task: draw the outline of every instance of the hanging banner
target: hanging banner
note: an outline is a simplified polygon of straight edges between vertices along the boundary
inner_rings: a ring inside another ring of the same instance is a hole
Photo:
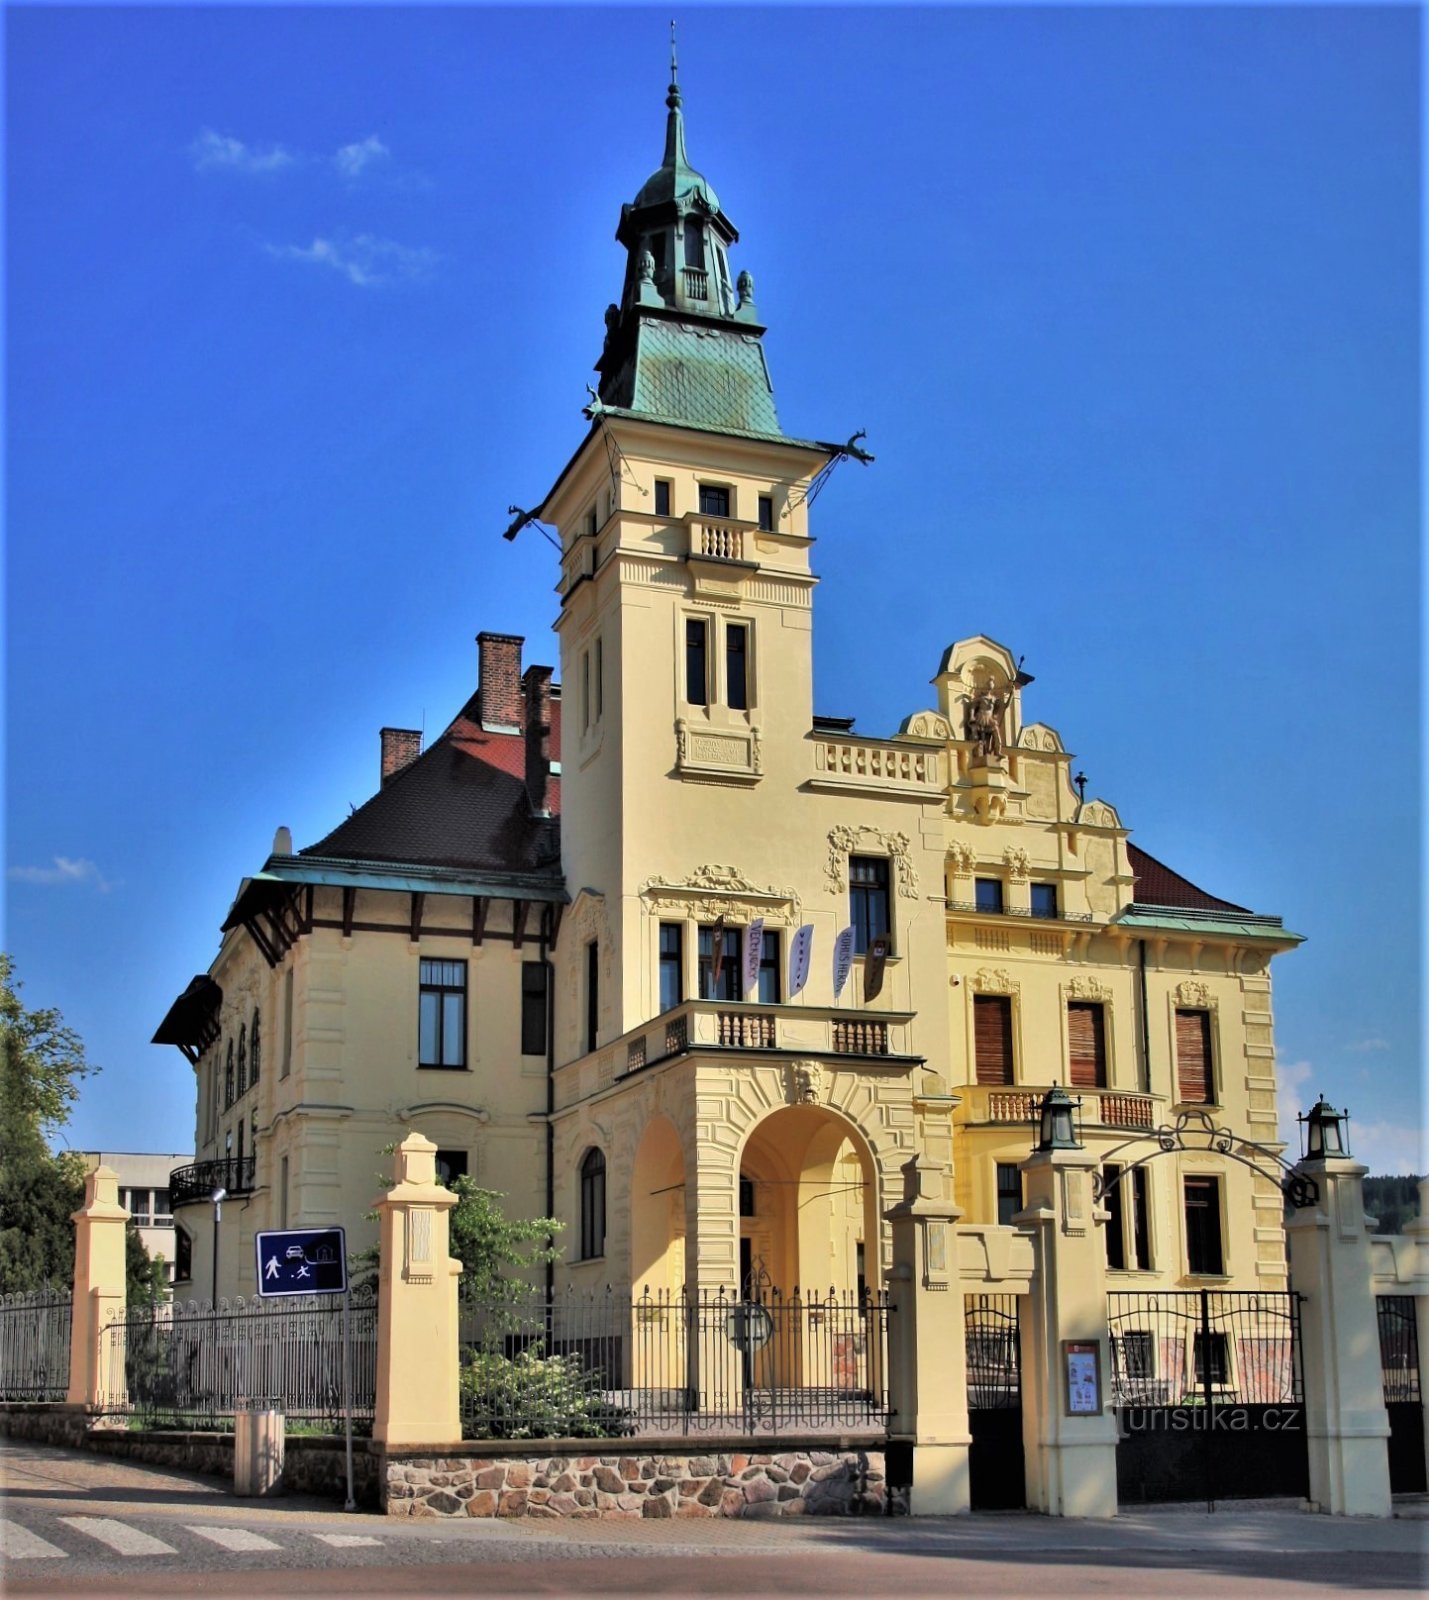
[[[865,957],[863,994],[864,1004],[870,1003],[880,992],[883,984],[885,967],[891,948],[891,938],[885,934],[877,936],[871,940]]]
[[[744,931],[743,962],[743,998],[747,1000],[757,997],[763,946],[764,919],[760,918],[752,921]]]
[[[720,915],[711,930],[710,998],[721,998],[720,985],[724,961],[724,945],[725,923],[724,917]]]
[[[801,992],[806,985],[810,969],[813,933],[813,925],[807,924],[800,927],[793,936],[790,948],[788,984],[788,994],[790,1001]]]
[[[833,956],[833,988],[834,1000],[838,999],[851,971],[854,951],[854,929],[850,926],[841,931],[835,938]]]

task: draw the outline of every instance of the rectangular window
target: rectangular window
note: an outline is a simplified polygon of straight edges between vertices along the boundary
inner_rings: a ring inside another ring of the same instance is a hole
[[[1227,1386],[1230,1382],[1229,1356],[1227,1338],[1224,1332],[1197,1330],[1194,1340],[1194,1376],[1196,1385]]]
[[[738,1185],[739,1213],[740,1218],[752,1218],[756,1215],[755,1202],[755,1186],[752,1179],[745,1177],[740,1177]]]
[[[280,1191],[279,1195],[280,1217],[280,1227],[286,1229],[289,1225],[289,1157],[283,1156],[280,1161]]]
[[[691,618],[686,620],[685,639],[685,697],[692,705],[708,705],[707,646],[707,625],[706,620]]]
[[[586,1051],[595,1051],[597,1044],[599,1021],[599,952],[598,941],[592,941],[587,945],[586,980]]]
[[[425,1068],[462,1069],[466,1064],[466,1024],[467,962],[423,959],[420,963],[419,1014],[419,1066]]]
[[[727,704],[731,709],[748,710],[748,678],[747,665],[748,643],[748,627],[743,624],[729,623],[726,628],[726,656]]]
[[[767,931],[762,935],[757,997],[761,1003],[779,1003],[781,996],[780,938],[777,932]]]
[[[1151,1270],[1149,1172],[1145,1167],[1136,1167],[1132,1173],[1134,1214],[1133,1221],[1133,1243],[1136,1270],[1146,1271]]]
[[[1000,1225],[1011,1226],[1014,1216],[1023,1208],[1022,1175],[1018,1165],[1005,1163],[996,1163],[997,1202],[997,1220]]]
[[[468,1152],[464,1150],[438,1149],[435,1156],[436,1177],[437,1182],[449,1188],[453,1187],[456,1179],[468,1175]]]
[[[1207,1010],[1178,1009],[1175,1014],[1176,1040],[1177,1092],[1180,1103],[1197,1104],[1214,1104],[1210,1027],[1210,1014]]]
[[[772,531],[774,527],[774,505],[772,496],[762,495],[758,497],[758,527],[764,531]]]
[[[522,963],[521,1051],[523,1055],[544,1056],[547,1049],[547,969],[543,962],[527,961]]]
[[[726,518],[730,517],[730,491],[728,487],[702,484],[699,487],[699,510],[702,515]]]
[[[1220,1209],[1220,1187],[1218,1178],[1211,1176],[1185,1178],[1184,1189],[1188,1272],[1192,1275],[1221,1276],[1224,1271]]]
[[[1059,916],[1057,884],[1053,883],[1034,883],[1030,884],[1030,904],[1031,914],[1034,918],[1055,919]]]
[[[975,904],[978,911],[1001,913],[1004,908],[1003,883],[1000,879],[977,878],[975,882]]]
[[[595,644],[595,715],[598,720],[603,717],[603,638],[597,637]]]
[[[1104,1088],[1107,1083],[1107,1069],[1104,1007],[1098,1002],[1069,1002],[1067,1007],[1070,1084],[1075,1088]]]
[[[284,976],[284,1013],[281,1076],[286,1078],[291,1071],[294,1028],[294,971],[290,965]]]
[[[704,236],[700,223],[687,219],[684,229],[684,264],[688,267],[703,269],[705,265]]]
[[[167,1217],[172,1216],[170,1196],[170,1191],[166,1188],[153,1191],[153,1197],[154,1215],[161,1217]]]
[[[671,494],[672,484],[667,480],[660,480],[656,479],[654,489],[654,511],[657,516],[669,516],[671,511]]]
[[[1121,1178],[1122,1168],[1117,1164],[1107,1164],[1103,1169],[1103,1178],[1107,1186],[1101,1204],[1110,1213],[1105,1228],[1106,1262],[1109,1269],[1124,1270],[1126,1266],[1125,1225],[1123,1202],[1123,1183],[1116,1181]]]
[[[586,531],[588,537],[594,538],[597,533],[599,524],[597,507],[593,506],[588,513]]]
[[[590,652],[582,652],[581,666],[582,688],[582,728],[587,731],[591,724],[592,699],[591,694],[591,665]]]
[[[1144,1330],[1129,1330],[1111,1338],[1111,1347],[1113,1370],[1117,1378],[1129,1386],[1144,1384],[1154,1378],[1154,1346],[1151,1332]]]
[[[699,928],[698,945],[698,972],[699,998],[704,999],[738,1000],[740,996],[742,928],[726,927],[723,934],[722,947],[722,962],[717,989],[713,974],[714,928],[708,926]]]
[[[1014,1071],[1011,1008],[1011,997],[999,995],[974,995],[974,1038],[976,1082],[987,1085],[1004,1085],[1014,1083]]]
[[[890,931],[889,914],[889,863],[886,858],[852,856],[849,861],[850,903],[850,920],[854,930],[855,954],[865,954],[873,939]]]
[[[683,941],[684,925],[677,923],[661,923],[659,930],[659,1009],[663,1012],[681,1004],[683,1000]]]

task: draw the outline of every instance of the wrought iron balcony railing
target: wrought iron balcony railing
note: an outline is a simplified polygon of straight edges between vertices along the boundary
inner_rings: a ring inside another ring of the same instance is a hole
[[[225,1158],[198,1163],[172,1170],[169,1181],[170,1203],[172,1207],[209,1201],[215,1189],[221,1187],[226,1191],[226,1198],[250,1194],[255,1186],[255,1157],[247,1156],[242,1158]]]

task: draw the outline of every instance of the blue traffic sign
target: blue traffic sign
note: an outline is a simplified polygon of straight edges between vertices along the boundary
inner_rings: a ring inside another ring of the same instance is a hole
[[[258,1294],[263,1297],[344,1293],[347,1288],[345,1232],[341,1227],[313,1230],[287,1230],[259,1232],[256,1236]]]

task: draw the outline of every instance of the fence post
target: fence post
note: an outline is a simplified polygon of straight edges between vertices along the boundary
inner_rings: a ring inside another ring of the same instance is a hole
[[[457,1196],[435,1181],[436,1144],[414,1132],[399,1145],[394,1158],[395,1185],[376,1202],[379,1218],[380,1258],[376,1400],[373,1439],[390,1444],[455,1444],[461,1437],[458,1391],[458,1280],[462,1265],[448,1256],[449,1214]]]
[[[1318,1203],[1294,1211],[1285,1224],[1292,1286],[1302,1297],[1301,1332],[1311,1501],[1331,1515],[1391,1516],[1392,1508],[1388,1466],[1389,1425],[1384,1400],[1372,1266],[1372,1249],[1363,1203],[1363,1179],[1368,1169],[1346,1156],[1303,1160],[1297,1169],[1319,1187]]]
[[[117,1172],[102,1165],[86,1174],[84,1203],[71,1217],[75,1227],[75,1245],[69,1377],[66,1403],[93,1407],[122,1401],[125,1387],[122,1349],[115,1349],[108,1332],[110,1322],[123,1317],[126,1307],[125,1232],[130,1213],[117,1202]]]
[[[1033,1229],[1037,1268],[1022,1327],[1023,1426],[1028,1508],[1053,1515],[1108,1519],[1117,1513],[1116,1422],[1108,1381],[1109,1374],[1105,1242],[1098,1225],[1107,1215],[1094,1201],[1091,1184],[1097,1158],[1083,1147],[1037,1150],[1021,1165],[1028,1203],[1014,1222]],[[1066,1367],[1068,1342],[1093,1347],[1098,1411],[1074,1414]]]
[[[892,1313],[889,1337],[889,1387],[895,1434],[913,1441],[913,1464],[910,1512],[915,1515],[965,1514],[970,1508],[969,1453],[971,1438],[968,1415],[964,1311],[956,1226],[962,1210],[941,1197],[942,1166],[916,1154],[903,1167],[904,1199],[885,1214],[891,1228],[893,1268],[890,1278]]]

